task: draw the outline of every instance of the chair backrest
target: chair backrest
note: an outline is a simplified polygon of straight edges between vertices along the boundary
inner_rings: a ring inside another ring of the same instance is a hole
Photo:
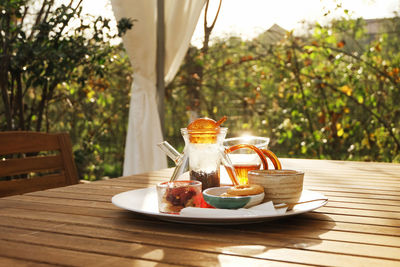
[[[16,131],[0,132],[0,197],[26,193],[41,190],[69,185],[78,184],[78,177],[76,167],[73,158],[71,141],[69,135],[65,133],[52,134],[36,132]]]

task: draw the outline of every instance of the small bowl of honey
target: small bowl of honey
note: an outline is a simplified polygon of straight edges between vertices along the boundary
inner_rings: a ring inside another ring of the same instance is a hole
[[[229,194],[229,190],[233,187],[229,186],[225,186],[221,187],[215,187],[209,188],[203,191],[203,197],[206,202],[210,205],[216,208],[225,209],[231,209],[248,208],[259,204],[263,201],[264,197],[264,192],[259,193],[250,195],[235,195]]]

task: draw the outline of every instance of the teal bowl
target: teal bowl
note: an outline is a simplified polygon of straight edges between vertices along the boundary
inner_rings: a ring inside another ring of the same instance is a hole
[[[203,191],[203,197],[206,202],[210,205],[216,208],[225,209],[232,209],[247,208],[258,204],[262,202],[264,198],[264,192],[256,195],[247,196],[225,197],[220,195],[224,193],[232,186],[225,186],[223,187],[215,187],[209,188]]]

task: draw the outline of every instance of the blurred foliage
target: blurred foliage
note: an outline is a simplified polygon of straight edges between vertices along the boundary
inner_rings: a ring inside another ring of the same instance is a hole
[[[112,177],[117,177],[122,175],[126,130],[128,122],[130,87],[132,80],[130,62],[121,45],[113,48],[104,64],[107,68],[102,76],[94,75],[88,77],[83,86],[76,80],[60,84],[58,88],[62,93],[55,99],[51,106],[49,121],[53,122],[50,127],[50,132],[69,131],[74,147],[74,154],[78,172],[84,180],[95,180],[105,176]],[[84,69],[78,68],[77,73],[79,77]]]
[[[166,89],[165,138],[181,151],[184,145],[179,129],[186,126],[192,118],[207,116],[217,120],[225,115],[229,116],[224,126],[229,127],[228,136],[237,136],[246,133],[271,137],[270,148],[280,157],[292,157],[372,161],[400,162],[400,39],[400,22],[398,15],[381,23],[380,34],[371,35],[366,30],[366,22],[361,19],[340,18],[327,26],[315,25],[308,36],[296,36],[291,32],[267,32],[250,41],[244,41],[238,37],[216,39],[205,49],[190,47],[178,74]],[[132,20],[123,19],[117,26],[120,32],[113,34],[110,30],[110,20],[83,16],[78,6],[68,5],[53,7],[53,1],[44,1],[41,18],[27,23],[27,14],[37,14],[32,11],[31,1],[15,0],[1,3],[1,22],[2,32],[0,38],[0,73],[2,96],[0,107],[0,130],[34,130],[52,132],[70,132],[78,170],[82,179],[93,180],[106,176],[113,177],[121,175],[127,124],[132,69],[122,46],[111,46],[109,41],[120,36],[132,26]],[[73,17],[79,24],[74,28],[65,27]],[[42,6],[37,5],[39,13]]]
[[[81,178],[92,180],[105,175],[116,176],[121,174],[131,78],[131,71],[129,63],[120,46],[111,46],[110,41],[120,37],[133,26],[133,20],[124,18],[113,27],[118,29],[113,31],[110,19],[82,14],[81,1],[71,0],[62,5],[50,0],[37,1],[21,0],[0,2],[0,87],[1,91],[0,120],[0,130],[16,130],[59,132],[69,132],[72,138],[77,166]]]
[[[229,128],[228,136],[236,136],[246,133],[271,137],[270,147],[280,157],[293,157],[350,160],[400,162],[400,38],[400,21],[398,15],[391,19],[382,20],[379,31],[383,34],[368,34],[365,21],[361,19],[349,19],[345,10],[345,17],[333,21],[328,26],[313,25],[313,29],[309,36],[296,36],[291,32],[283,32],[276,42],[278,32],[267,32],[250,41],[244,41],[237,37],[215,40],[206,54],[196,47],[191,47],[180,70],[172,84],[166,89],[166,97],[169,109],[166,114],[166,139],[179,149],[183,149],[183,141],[178,129],[186,126],[191,118],[207,116],[217,120],[226,114],[229,120],[223,124]]]

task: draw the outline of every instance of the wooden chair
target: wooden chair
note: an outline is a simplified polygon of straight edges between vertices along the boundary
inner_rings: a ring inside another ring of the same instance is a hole
[[[9,132],[0,132],[0,197],[26,193],[41,190],[69,185],[78,184],[78,177],[72,154],[72,146],[69,135],[65,133],[53,134],[35,132],[15,131]]]

